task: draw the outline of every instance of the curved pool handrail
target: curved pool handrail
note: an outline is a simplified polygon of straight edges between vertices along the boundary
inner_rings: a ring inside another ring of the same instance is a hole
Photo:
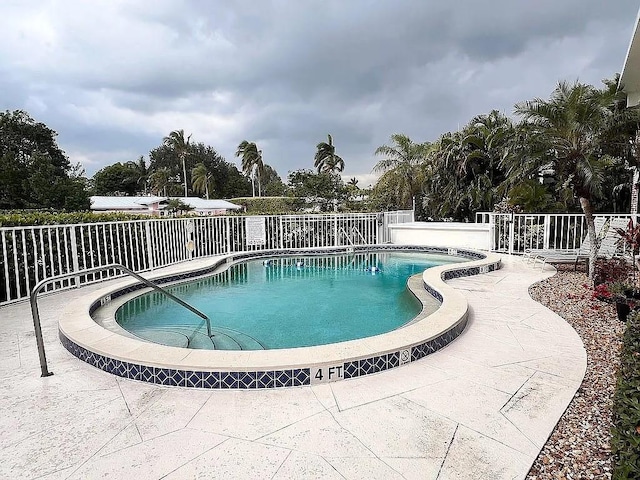
[[[30,302],[41,368],[41,377],[46,377],[53,374],[48,369],[37,302],[37,295],[43,287],[49,283],[79,276],[107,270],[119,270],[133,277],[137,280],[154,289],[160,292],[205,320],[207,325],[207,331],[209,338],[211,335],[211,327],[210,320],[207,315],[190,305],[153,282],[143,277],[121,264],[115,263],[67,273],[43,279],[34,286],[30,294]]]

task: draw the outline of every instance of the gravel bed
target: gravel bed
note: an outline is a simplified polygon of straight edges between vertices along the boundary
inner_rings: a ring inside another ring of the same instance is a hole
[[[582,339],[587,353],[587,370],[582,384],[530,470],[527,479],[611,479],[612,461],[610,446],[610,431],[612,424],[612,403],[623,335],[625,324],[617,319],[615,306],[592,298],[592,294],[587,277],[584,273],[570,270],[561,270],[554,276],[530,287],[529,292],[532,298],[560,315],[575,329]]]

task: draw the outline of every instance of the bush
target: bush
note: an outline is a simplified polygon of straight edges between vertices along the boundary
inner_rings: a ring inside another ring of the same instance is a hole
[[[613,401],[613,422],[611,446],[614,457],[613,479],[631,479],[640,478],[640,313],[635,313],[628,318],[627,325],[624,335],[619,376]]]
[[[45,225],[57,225],[106,222],[134,220],[156,218],[144,215],[137,215],[121,213],[104,213],[82,212],[70,213],[66,212],[44,211],[5,211],[0,213],[0,227],[26,226]]]
[[[296,197],[246,197],[242,198],[236,198],[229,200],[232,203],[246,207],[246,214],[264,214],[268,215],[277,214],[295,213],[301,211],[305,206],[305,202],[304,198]]]

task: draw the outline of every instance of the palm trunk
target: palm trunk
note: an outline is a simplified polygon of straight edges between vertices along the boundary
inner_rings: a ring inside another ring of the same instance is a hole
[[[184,180],[184,195],[185,199],[188,195],[187,192],[187,181],[186,170],[185,155],[181,155],[182,157],[183,174]]]
[[[596,236],[593,213],[593,208],[588,198],[580,197],[579,200],[586,220],[589,238],[591,243],[591,247],[589,255],[588,275],[590,280],[594,280],[596,258],[597,260],[598,246],[596,243]]]

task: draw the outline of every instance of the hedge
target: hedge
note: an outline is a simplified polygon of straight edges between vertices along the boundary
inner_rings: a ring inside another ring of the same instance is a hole
[[[28,226],[43,225],[59,225],[121,221],[147,219],[152,218],[147,215],[138,215],[122,213],[104,213],[82,212],[30,211],[5,211],[0,213],[0,227]]]
[[[264,214],[268,215],[294,213],[298,213],[306,206],[304,198],[296,197],[244,197],[228,200],[232,203],[246,207],[246,214]]]
[[[613,401],[613,422],[611,446],[614,457],[613,479],[640,479],[640,312],[628,317],[627,326],[623,338],[623,343],[621,355],[621,364],[615,393]]]

